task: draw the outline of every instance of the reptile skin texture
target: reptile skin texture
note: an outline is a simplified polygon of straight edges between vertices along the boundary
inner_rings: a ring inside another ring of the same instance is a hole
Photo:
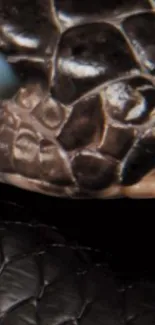
[[[154,211],[154,202],[133,200],[133,204],[128,200],[117,200],[112,205],[105,201],[69,201],[47,197],[13,188],[9,190],[9,186],[1,186],[0,191],[0,296],[0,325],[116,325],[155,325],[155,278],[154,255],[154,225],[148,217],[138,219],[143,213],[146,217],[149,211]]]
[[[60,199],[54,199],[16,189],[8,190],[9,186],[1,191],[0,205],[1,209],[0,214],[0,325],[111,325],[155,325],[155,278],[154,255],[154,227],[149,218],[139,221],[138,215],[146,214],[154,209],[153,201],[143,204],[143,202],[131,204],[129,200],[116,200],[112,207],[108,206],[110,201],[83,202],[79,201],[68,201]],[[117,211],[118,215],[114,215],[112,211]],[[129,215],[124,211],[128,211]]]
[[[0,0],[0,96],[5,97],[0,99],[0,301],[0,325],[155,325],[154,225],[150,222],[149,217],[154,215],[154,200],[144,207],[143,202],[132,204],[130,200],[114,200],[112,204],[107,200],[66,200],[72,198],[149,197],[155,197],[154,149],[155,133],[154,115],[155,81],[154,76],[155,48],[154,36],[155,32],[155,0],[128,1],[124,0],[94,1],[66,0]],[[22,191],[16,187],[23,187],[29,191]],[[17,88],[16,80],[20,81]],[[5,184],[17,185],[12,187]],[[7,75],[11,76],[7,82]]]
[[[155,197],[155,170],[154,166],[155,144],[155,45],[154,37],[155,31],[155,0],[113,0],[105,1],[97,0],[90,5],[89,1],[69,0],[39,0],[35,1],[25,0],[0,0],[0,49],[21,83],[12,96],[8,91],[8,99],[1,99],[0,120],[0,178],[1,182],[15,185],[32,191],[36,191],[50,195],[71,198],[114,198],[126,196],[135,198],[150,197]]]
[[[0,184],[0,325],[118,325],[155,325],[155,278],[154,255],[154,225],[148,215],[154,212],[154,201],[128,200],[116,200],[111,205],[109,200],[91,201],[76,200],[74,201],[58,199]]]
[[[116,272],[112,271],[108,264],[103,263],[103,255],[101,250],[91,247],[81,246],[76,242],[70,241],[63,236],[56,228],[41,224],[34,224],[19,222],[3,222],[0,223],[0,325],[7,325],[102,325],[153,325],[155,322],[155,279],[140,276],[140,273],[134,280],[134,273],[131,272],[132,276],[121,275]]]

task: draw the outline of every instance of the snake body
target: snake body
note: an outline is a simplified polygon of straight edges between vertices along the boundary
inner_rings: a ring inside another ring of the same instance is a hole
[[[10,83],[12,82],[13,88],[8,87],[4,97],[1,93],[0,110],[0,181],[34,191],[44,193],[48,195],[73,198],[114,198],[126,196],[136,198],[155,197],[155,36],[155,1],[144,0],[136,1],[116,0],[102,1],[98,0],[94,2],[74,0],[39,0],[35,1],[25,0],[1,0],[0,5],[0,46],[3,68],[0,64],[0,80],[3,80],[3,69],[6,64]]]

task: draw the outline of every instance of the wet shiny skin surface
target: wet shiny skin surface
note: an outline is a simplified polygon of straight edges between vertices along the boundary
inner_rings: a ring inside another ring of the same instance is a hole
[[[36,191],[56,196],[71,197],[75,198],[80,197],[115,197],[126,196],[135,197],[135,188],[139,197],[155,197],[155,191],[152,186],[155,178],[154,167],[155,142],[154,133],[155,119],[154,114],[155,92],[154,66],[155,58],[155,44],[154,40],[155,24],[154,2],[145,0],[141,1],[123,1],[95,2],[91,9],[87,1],[81,3],[69,0],[59,1],[37,1],[33,3],[25,0],[22,5],[20,1],[14,0],[13,5],[8,1],[1,1],[0,10],[3,14],[0,23],[1,38],[0,49],[14,69],[16,77],[20,79],[20,86],[12,98],[1,101],[0,116],[0,174],[1,181]],[[28,12],[30,19],[25,19]],[[144,189],[143,196],[140,190]]]

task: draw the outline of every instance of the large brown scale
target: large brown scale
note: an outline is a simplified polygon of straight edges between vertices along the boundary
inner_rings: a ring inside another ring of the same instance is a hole
[[[136,198],[149,197],[155,197],[155,0],[97,0],[93,1],[67,0],[21,0],[0,0],[0,49],[12,66],[16,73],[20,78],[20,86],[11,98],[1,100],[0,107],[0,181],[49,195],[75,198],[113,198],[125,196]]]

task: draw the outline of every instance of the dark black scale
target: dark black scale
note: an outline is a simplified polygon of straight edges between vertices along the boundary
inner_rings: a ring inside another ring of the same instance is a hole
[[[129,79],[116,82],[113,83],[106,88],[106,94],[108,109],[108,113],[115,119],[125,124],[136,124],[138,125],[148,121],[150,119],[150,115],[153,110],[155,106],[155,89],[153,84],[146,78],[134,77]],[[109,101],[107,94],[109,93],[111,97]],[[112,98],[112,103],[111,101]]]
[[[155,13],[151,12],[151,13],[142,13],[135,15],[132,16],[126,19],[123,23],[123,27],[137,55],[138,59],[142,65],[144,69],[145,70],[154,75],[155,71],[155,36],[154,38],[155,32]]]
[[[102,104],[101,99],[99,95],[91,96],[80,101],[74,105],[71,113],[69,118],[62,131],[58,137],[58,139],[62,145],[66,150],[74,150],[77,148],[83,147],[92,143],[96,144],[100,140],[103,133],[104,127],[104,116],[102,108]]]
[[[45,0],[43,1],[39,0],[35,1],[25,0],[0,0],[0,15],[1,23],[0,21],[1,29],[0,38],[2,50],[10,54],[11,53],[17,54],[17,52],[24,54],[28,53],[31,54],[42,54],[46,52],[47,48],[50,49],[50,53],[52,53],[57,41],[58,35],[58,30],[52,17],[49,16],[49,12],[51,12],[51,4],[49,0]],[[21,38],[23,39],[21,44]]]
[[[68,17],[72,17],[73,21],[75,17],[80,16],[82,19],[82,17],[93,16],[98,15],[96,16],[107,18],[108,14],[109,15],[113,18],[117,15],[119,16],[125,12],[131,13],[137,11],[135,10],[149,9],[152,7],[151,6],[148,1],[149,0],[131,0],[127,2],[126,0],[110,0],[105,2],[104,0],[98,0],[90,2],[89,0],[82,1],[76,0],[73,1],[69,0],[55,0],[55,4],[59,15],[63,12],[63,18],[60,19],[64,20],[62,19],[67,20]]]
[[[39,83],[46,87],[47,88],[48,87],[49,79],[49,73],[47,65],[44,60],[42,57],[42,59],[39,57],[35,57],[35,59],[33,62],[33,57],[26,56],[26,58],[24,57],[19,58],[14,56],[11,63],[17,75],[19,76],[21,85],[29,82],[32,83]]]
[[[122,163],[120,170],[120,180],[121,184],[126,185],[132,185],[139,181],[144,175],[155,167],[155,127],[153,127],[153,128],[149,130],[139,139],[136,142],[127,155]]]
[[[134,140],[134,128],[131,127],[127,128],[125,126],[117,124],[110,124],[106,127],[102,144],[100,148],[100,152],[103,154],[107,154],[118,159],[122,159],[128,151],[130,148]]]
[[[153,88],[153,83],[150,79],[145,76],[146,77],[142,76],[137,76],[132,78],[131,78],[127,81],[131,86],[132,87],[138,89],[142,89],[146,88],[150,86],[150,87],[152,86]]]
[[[82,151],[84,152],[79,153],[73,160],[72,164],[73,172],[79,183],[81,187],[88,189],[95,190],[100,190],[107,187],[108,186],[116,179],[117,161],[113,159],[111,159],[111,157],[107,155],[102,156],[92,151],[88,152]]]
[[[59,44],[56,60],[54,83],[52,90],[52,95],[60,101],[66,104],[69,104],[77,99],[86,93],[104,82],[117,78],[128,72],[137,73],[139,68],[122,34],[112,25],[102,22],[104,23],[92,23],[85,25],[85,24],[68,30],[63,34]]]

